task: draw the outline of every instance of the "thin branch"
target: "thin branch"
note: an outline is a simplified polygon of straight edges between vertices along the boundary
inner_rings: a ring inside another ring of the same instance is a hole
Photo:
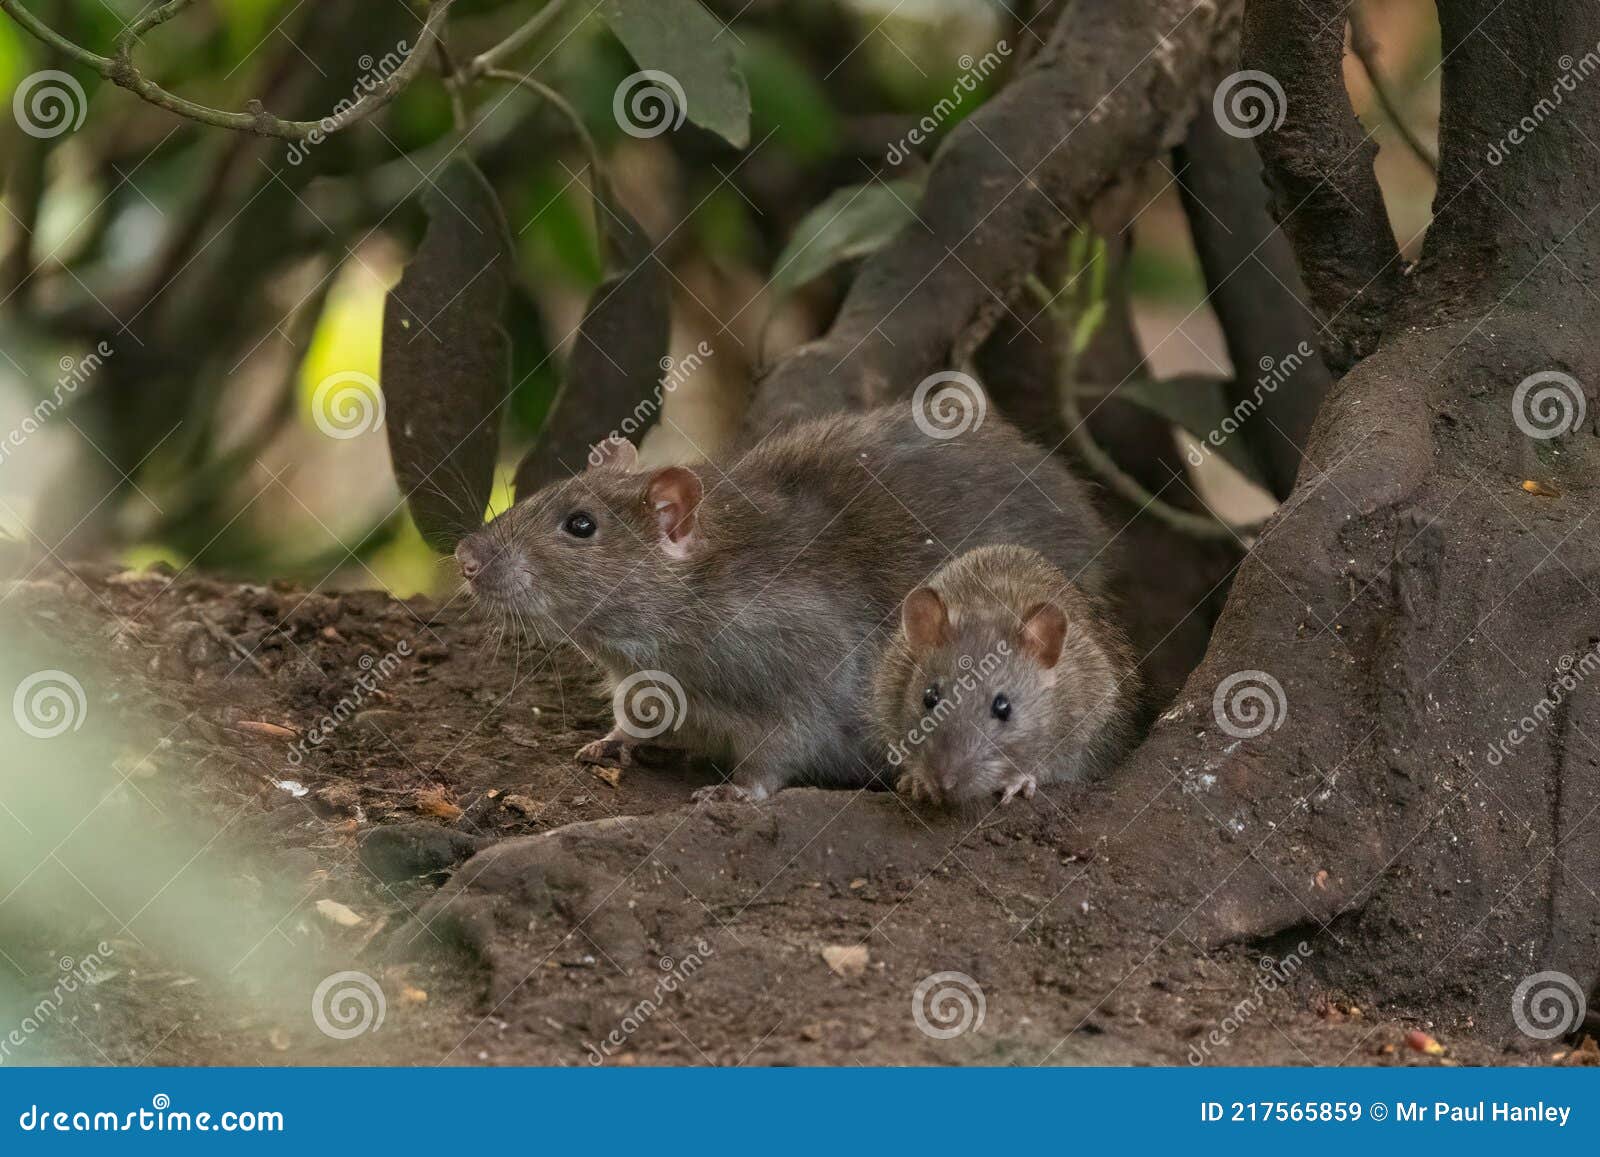
[[[166,110],[203,124],[263,136],[295,141],[327,136],[366,119],[393,101],[418,76],[454,0],[434,0],[420,29],[418,43],[412,46],[401,65],[347,108],[317,120],[285,120],[267,111],[259,101],[249,101],[245,112],[231,112],[202,105],[173,94],[144,75],[132,60],[132,50],[140,34],[167,20],[190,5],[193,0],[172,0],[147,14],[119,35],[115,57],[101,56],[54,31],[25,8],[20,0],[0,0],[0,8],[31,34],[115,84]]]
[[[1402,113],[1387,80],[1377,66],[1376,45],[1361,13],[1359,3],[1354,3],[1347,11],[1352,49],[1367,75],[1380,107],[1387,119],[1413,154],[1433,173],[1438,169],[1438,155],[1419,136]]]
[[[1080,393],[1109,396],[1103,388],[1084,388],[1077,380],[1078,354],[1074,339],[1077,317],[1068,293],[1055,294],[1036,277],[1030,276],[1025,283],[1042,308],[1057,318],[1060,341],[1059,372],[1059,401],[1067,430],[1067,439],[1086,464],[1113,492],[1176,531],[1200,539],[1237,543],[1241,538],[1259,533],[1259,526],[1233,527],[1213,516],[1193,513],[1163,501],[1127,472],[1095,441],[1078,401]]]
[[[547,4],[530,18],[508,37],[475,57],[463,71],[463,79],[469,82],[477,77],[489,75],[506,58],[534,39],[559,16],[566,0],[550,0]]]

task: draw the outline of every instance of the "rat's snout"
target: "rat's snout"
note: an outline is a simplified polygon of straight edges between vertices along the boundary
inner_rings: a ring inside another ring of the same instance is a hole
[[[469,539],[462,539],[456,546],[454,553],[464,578],[470,582],[476,578],[482,571],[484,564],[480,549],[474,546]]]

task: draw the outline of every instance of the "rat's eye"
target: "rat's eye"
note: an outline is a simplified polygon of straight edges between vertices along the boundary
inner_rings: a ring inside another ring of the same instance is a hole
[[[1002,693],[995,696],[991,705],[991,714],[998,720],[1002,722],[1008,721],[1011,715],[1011,705],[1007,696]]]
[[[931,710],[937,707],[941,699],[941,695],[939,686],[937,682],[931,684],[924,690],[923,697],[923,703],[926,709]]]
[[[597,528],[597,523],[589,513],[582,511],[578,511],[569,515],[563,523],[563,529],[568,533],[579,538],[587,538],[592,536]]]

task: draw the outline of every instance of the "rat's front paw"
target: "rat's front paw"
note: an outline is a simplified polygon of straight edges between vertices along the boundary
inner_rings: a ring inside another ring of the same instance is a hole
[[[589,742],[577,751],[575,758],[579,763],[618,768],[630,767],[634,761],[634,749],[636,745],[625,740],[608,737]]]
[[[1037,788],[1037,782],[1034,776],[1019,772],[1005,784],[1000,801],[1002,805],[1007,804],[1019,794],[1029,800],[1033,799]]]
[[[698,789],[691,794],[691,800],[696,803],[715,802],[758,802],[768,797],[769,793],[762,787],[746,787],[733,782],[727,782]]]

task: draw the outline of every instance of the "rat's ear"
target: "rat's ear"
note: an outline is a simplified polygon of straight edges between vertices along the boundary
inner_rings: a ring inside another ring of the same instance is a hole
[[[593,469],[606,469],[629,473],[635,472],[638,467],[638,453],[634,443],[618,435],[612,435],[593,446],[588,457],[589,466]]]
[[[1038,603],[1028,610],[1023,620],[1019,635],[1022,650],[1046,669],[1054,668],[1060,657],[1064,642],[1067,626],[1065,613],[1053,603]]]
[[[908,641],[914,651],[925,651],[942,643],[947,639],[950,623],[947,608],[939,593],[928,586],[912,591],[904,601],[902,609],[902,622]]]
[[[645,491],[646,508],[653,514],[663,548],[671,557],[685,558],[698,537],[698,509],[703,493],[701,481],[693,471],[683,467],[662,468],[651,475]]]

